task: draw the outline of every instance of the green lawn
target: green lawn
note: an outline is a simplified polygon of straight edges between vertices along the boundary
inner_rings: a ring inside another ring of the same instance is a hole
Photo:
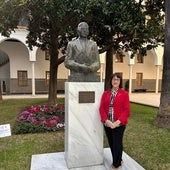
[[[159,128],[153,125],[154,118],[155,118],[157,113],[157,109],[152,107],[143,106],[135,104],[131,104],[131,116],[129,120],[129,123],[126,129],[124,139],[124,151],[128,154],[143,166],[146,170],[166,170],[170,169],[170,129],[165,129]],[[64,151],[64,131],[57,131],[59,132],[42,133],[36,134],[14,135],[10,137],[0,138],[0,170],[30,170],[31,155],[36,154],[57,152]],[[48,103],[46,99],[13,99],[9,100],[3,100],[0,104],[0,125],[10,123],[12,129],[16,119],[21,109],[27,106],[39,104],[43,104]],[[107,148],[107,143],[105,139],[104,144]],[[58,101],[63,103],[63,99]]]
[[[142,165],[145,169],[150,170],[170,170],[170,155],[169,157],[170,151],[170,129],[164,129],[154,126],[154,120],[157,114],[158,109],[153,107],[144,106],[135,104],[131,104],[131,116],[129,120],[129,125],[128,125],[125,133],[124,144],[124,150],[133,158]]]

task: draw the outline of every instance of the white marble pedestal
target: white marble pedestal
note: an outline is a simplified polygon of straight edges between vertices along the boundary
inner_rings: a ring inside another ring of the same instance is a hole
[[[65,127],[66,125],[65,132],[65,158],[68,169],[76,168],[94,166],[101,165],[104,163],[103,152],[103,127],[101,121],[100,122],[99,109],[100,99],[104,89],[103,83],[99,82],[66,82],[65,85]],[[79,100],[84,97],[79,93],[85,92],[85,103]],[[89,98],[94,97],[94,100]],[[88,95],[90,94],[95,94],[94,95]]]

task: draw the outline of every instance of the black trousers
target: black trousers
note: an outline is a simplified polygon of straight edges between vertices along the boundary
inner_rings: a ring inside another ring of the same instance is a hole
[[[112,129],[109,127],[104,126],[105,131],[108,141],[112,156],[113,162],[113,166],[117,168],[118,167],[121,165],[122,158],[123,148],[123,136],[126,126],[124,125],[119,127],[118,127],[114,129]]]

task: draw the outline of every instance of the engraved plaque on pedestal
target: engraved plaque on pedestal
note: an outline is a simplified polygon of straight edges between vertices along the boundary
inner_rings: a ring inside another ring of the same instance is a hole
[[[95,103],[95,92],[93,91],[80,91],[79,94],[79,103]]]

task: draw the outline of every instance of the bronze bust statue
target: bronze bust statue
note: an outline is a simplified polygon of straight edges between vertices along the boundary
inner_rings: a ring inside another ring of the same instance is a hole
[[[100,67],[100,62],[98,48],[96,42],[95,42],[91,40],[87,39],[87,37],[89,33],[89,27],[87,23],[86,22],[83,22],[79,23],[77,30],[79,37],[76,39],[68,43],[65,61],[64,63],[66,68],[70,69],[70,76],[68,77],[68,81],[73,82],[96,82],[100,81],[99,76],[97,76],[97,71]]]

